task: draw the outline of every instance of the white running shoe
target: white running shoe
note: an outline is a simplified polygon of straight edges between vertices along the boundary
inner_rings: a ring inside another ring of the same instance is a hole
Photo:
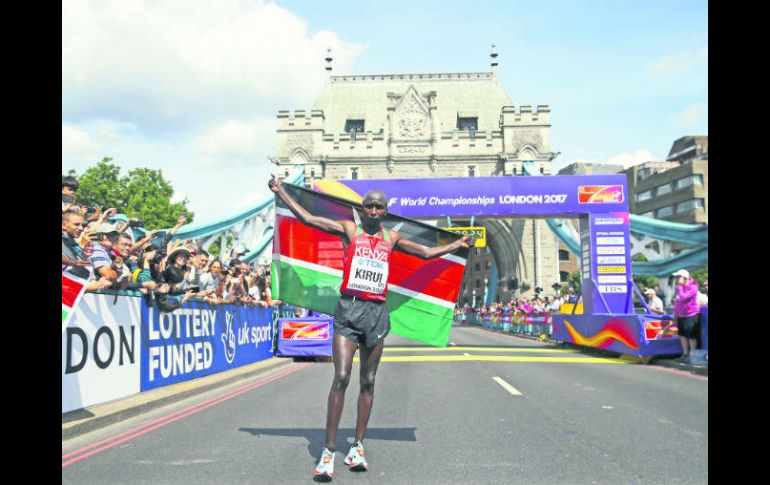
[[[316,481],[320,481],[327,482],[331,481],[334,475],[334,467],[335,453],[326,448],[324,448],[317,466],[314,471]]]
[[[368,469],[368,465],[364,456],[364,447],[360,441],[351,446],[350,450],[346,457],[345,456],[344,462],[349,466],[351,470],[358,471],[365,471]]]

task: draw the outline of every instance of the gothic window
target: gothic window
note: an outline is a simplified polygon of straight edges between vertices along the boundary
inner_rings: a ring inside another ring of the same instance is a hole
[[[468,131],[472,133],[478,131],[478,117],[458,117],[457,124],[457,129],[461,131]]]
[[[350,172],[352,181],[353,180],[357,180],[359,177],[359,167],[350,167]]]
[[[346,120],[345,127],[344,131],[351,135],[351,139],[355,140],[357,133],[363,133],[364,131],[365,120],[358,120],[350,119]]]
[[[475,166],[468,166],[468,177],[475,177]]]

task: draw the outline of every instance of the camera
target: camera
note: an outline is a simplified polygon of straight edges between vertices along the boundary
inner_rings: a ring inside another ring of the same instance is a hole
[[[133,228],[138,228],[136,227],[143,228],[144,226],[144,221],[143,221],[136,219],[130,219],[128,223],[128,227]]]
[[[155,233],[155,234],[151,243],[152,247],[158,250],[165,250],[166,246],[170,240],[173,236],[172,236],[165,231],[159,231]]]

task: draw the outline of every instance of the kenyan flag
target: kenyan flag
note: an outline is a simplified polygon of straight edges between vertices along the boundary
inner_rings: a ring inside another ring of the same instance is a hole
[[[458,297],[468,250],[461,249],[440,258],[426,260],[393,250],[390,264],[387,302],[390,312],[392,331],[398,335],[436,346],[447,346],[453,315],[453,310]],[[272,282],[274,297],[288,303],[333,315],[340,292],[343,270],[343,244],[340,237],[306,226],[294,216],[280,198],[276,197],[276,215],[273,254]],[[336,220],[349,220],[359,222],[353,208],[362,209],[358,203],[284,183],[284,188],[296,201],[313,215]],[[398,232],[413,242],[429,247],[452,242],[461,236],[420,222],[389,214],[383,220],[383,227]]]
[[[87,282],[84,280],[66,272],[62,272],[62,327],[66,326],[70,317],[72,316],[78,303],[85,291]]]

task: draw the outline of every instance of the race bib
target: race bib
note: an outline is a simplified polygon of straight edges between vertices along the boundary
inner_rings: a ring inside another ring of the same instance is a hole
[[[389,267],[388,262],[388,252],[377,249],[373,250],[369,248],[358,246],[351,261],[351,267],[347,287],[351,289],[378,295],[384,293],[387,286],[388,274]]]

